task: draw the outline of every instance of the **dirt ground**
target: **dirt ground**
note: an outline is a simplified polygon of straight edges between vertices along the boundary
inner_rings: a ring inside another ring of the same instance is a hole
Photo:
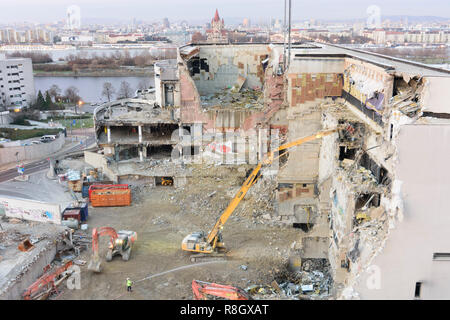
[[[209,231],[222,211],[216,212],[218,207],[223,209],[242,183],[241,179],[230,176],[229,182],[226,175],[219,179],[225,180],[215,185],[207,184],[194,186],[188,184],[185,188],[161,187],[152,188],[141,194],[131,207],[89,208],[88,236],[94,227],[109,226],[119,230],[132,230],[137,232],[138,237],[131,254],[130,260],[126,262],[117,255],[110,263],[104,260],[108,238],[103,236],[100,242],[103,269],[102,273],[97,274],[87,270],[87,265],[81,267],[81,290],[70,290],[61,285],[62,293],[55,299],[193,299],[191,285],[193,279],[237,286],[244,288],[255,284],[268,285],[280,271],[285,268],[290,246],[303,232],[299,229],[275,226],[268,224],[258,223],[258,219],[242,210],[229,219],[223,230],[225,244],[229,250],[227,261],[207,264],[192,263],[189,258],[189,254],[181,250],[181,241],[189,233],[200,230]],[[126,280],[128,276],[135,282],[132,293],[126,292]],[[187,199],[205,199],[189,206],[184,205]],[[90,250],[83,252],[77,259],[89,260]],[[170,270],[187,266],[178,270]],[[193,190],[196,195],[192,198]],[[247,197],[251,198],[250,192]]]

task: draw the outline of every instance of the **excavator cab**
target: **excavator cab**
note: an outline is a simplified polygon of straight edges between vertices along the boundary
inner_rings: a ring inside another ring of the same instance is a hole
[[[206,235],[204,231],[198,231],[200,232],[195,232],[185,237],[182,242],[182,246],[183,250],[190,251],[203,251],[207,245],[206,239]]]
[[[207,234],[203,231],[195,232],[185,237],[182,242],[182,250],[189,251],[197,253],[196,255],[192,255],[189,259],[193,262],[208,257],[214,260],[223,258],[226,250],[225,245],[222,239],[221,229],[220,228],[213,242],[211,243],[208,242]],[[210,254],[214,253],[214,255]]]
[[[115,245],[118,250],[126,251],[129,247],[129,245],[128,236],[124,234],[120,234],[120,232],[119,231],[118,237],[115,241]]]
[[[98,248],[98,238],[102,235],[110,235],[110,240],[108,248],[106,255],[106,261],[111,261],[114,256],[118,254],[122,255],[122,260],[128,261],[130,256],[133,243],[137,240],[137,233],[133,231],[129,231],[123,230],[116,232],[113,228],[105,227],[93,229],[92,236],[92,257],[87,268],[95,272],[101,272],[101,262],[99,257]]]

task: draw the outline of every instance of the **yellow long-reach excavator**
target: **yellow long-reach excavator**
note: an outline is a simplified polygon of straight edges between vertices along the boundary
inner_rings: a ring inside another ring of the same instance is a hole
[[[191,256],[191,261],[194,262],[204,257],[213,258],[223,258],[226,250],[221,233],[224,225],[248,191],[256,182],[259,176],[259,173],[262,167],[272,164],[275,159],[274,155],[278,152],[300,145],[304,143],[318,139],[338,131],[338,129],[321,131],[313,135],[301,138],[286,144],[282,145],[273,151],[269,152],[266,156],[255,168],[248,177],[240,189],[219,218],[209,234],[202,231],[193,233],[185,237],[182,242],[182,250],[197,253]]]

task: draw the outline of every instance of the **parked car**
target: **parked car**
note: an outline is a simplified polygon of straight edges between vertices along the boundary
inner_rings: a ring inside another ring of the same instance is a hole
[[[32,141],[31,140],[31,144],[41,144],[41,142],[36,140]]]
[[[55,140],[56,139],[50,136],[43,136],[40,138],[40,142],[41,142],[45,143],[50,142]]]

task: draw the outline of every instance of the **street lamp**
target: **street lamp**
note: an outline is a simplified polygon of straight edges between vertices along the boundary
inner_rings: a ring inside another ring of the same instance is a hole
[[[80,110],[80,120],[79,118],[80,124],[80,128],[82,129],[81,132],[83,133],[82,119],[81,114],[81,109],[80,109],[83,104],[85,103],[80,99],[78,102],[78,107]]]
[[[78,103],[78,108],[82,108],[80,107],[82,106],[84,102],[81,100],[79,100]]]

